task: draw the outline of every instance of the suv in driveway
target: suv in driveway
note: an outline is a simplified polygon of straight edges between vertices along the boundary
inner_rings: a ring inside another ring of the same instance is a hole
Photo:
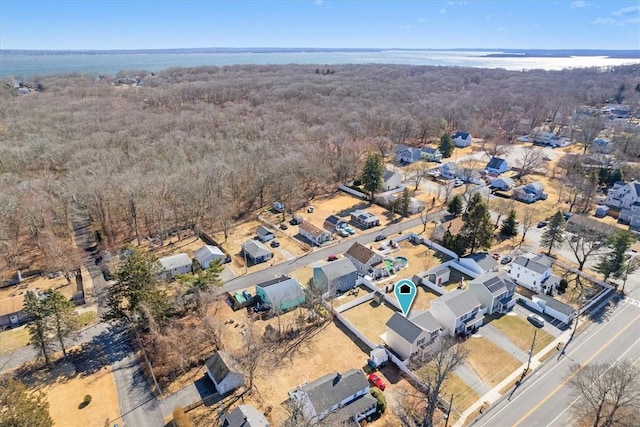
[[[540,316],[536,314],[529,314],[531,315],[527,316],[527,320],[535,326],[541,328],[543,327],[545,323],[544,319]]]

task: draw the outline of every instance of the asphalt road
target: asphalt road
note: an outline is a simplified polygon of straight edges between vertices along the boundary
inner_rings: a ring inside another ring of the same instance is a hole
[[[627,302],[621,302],[601,319],[600,323],[594,323],[568,345],[564,356],[550,360],[528,378],[523,383],[513,394],[510,400],[504,399],[490,408],[474,425],[485,426],[507,425],[512,426],[560,426],[574,425],[573,415],[570,409],[575,402],[575,398],[567,384],[567,376],[573,372],[569,367],[576,362],[582,366],[592,363],[610,363],[623,358],[636,362],[640,359],[640,306]]]

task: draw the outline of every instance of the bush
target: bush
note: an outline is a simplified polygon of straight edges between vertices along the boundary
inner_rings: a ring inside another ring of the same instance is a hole
[[[384,413],[386,409],[387,403],[386,404],[386,399],[382,391],[376,387],[371,387],[370,390],[371,395],[377,400],[377,402],[376,411],[380,414]]]
[[[177,427],[193,427],[193,425],[189,419],[186,415],[183,408],[179,406],[177,406],[173,411],[172,415],[173,417],[173,424]]]
[[[90,395],[85,395],[83,401],[84,404],[87,405],[91,402],[92,398],[92,396]]]

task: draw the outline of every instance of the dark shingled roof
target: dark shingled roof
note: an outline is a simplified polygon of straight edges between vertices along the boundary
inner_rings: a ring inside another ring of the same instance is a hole
[[[330,373],[300,387],[299,390],[307,394],[317,414],[319,414],[350,396],[368,387],[369,383],[361,369],[352,369],[343,373],[341,379],[334,373]]]
[[[543,293],[541,293],[535,296],[544,301],[545,301],[546,305],[551,308],[565,315],[569,316],[576,312],[576,309],[554,298]]]
[[[242,371],[238,363],[228,354],[222,351],[216,351],[212,357],[207,360],[206,367],[217,383],[222,382],[231,372],[242,374]]]
[[[240,405],[233,410],[225,414],[221,418],[221,427],[269,427],[270,425],[268,421],[263,414],[259,412],[251,405]]]

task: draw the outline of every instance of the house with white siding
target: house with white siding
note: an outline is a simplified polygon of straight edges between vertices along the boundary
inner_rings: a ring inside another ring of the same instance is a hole
[[[552,259],[542,254],[525,254],[517,257],[512,263],[508,274],[517,284],[537,293],[545,293],[556,287],[559,282],[560,278],[552,274]]]
[[[426,311],[412,311],[409,319],[397,312],[386,322],[385,344],[392,350],[403,360],[406,360],[423,349],[435,339],[442,332],[442,327],[430,312]]]
[[[468,290],[455,289],[435,299],[431,303],[430,312],[442,327],[444,332],[452,336],[460,334],[469,334],[475,331],[483,324],[484,318],[484,313],[481,309],[481,302]]]

